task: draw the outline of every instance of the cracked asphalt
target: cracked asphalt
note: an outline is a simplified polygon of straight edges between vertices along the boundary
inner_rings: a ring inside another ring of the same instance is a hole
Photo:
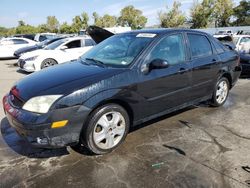
[[[229,98],[223,107],[217,108],[210,107],[205,104],[190,107],[143,124],[132,130],[123,144],[110,154],[99,156],[93,156],[84,149],[78,151],[69,147],[55,150],[50,150],[33,148],[12,129],[5,117],[1,102],[0,119],[0,188],[13,187],[93,187],[111,188],[158,187],[170,188],[175,187],[191,188],[198,187],[233,188],[250,187],[250,88],[250,79],[240,79],[236,86],[231,90]],[[16,81],[26,75],[19,72],[12,64],[17,60],[0,61],[0,97],[2,98]]]

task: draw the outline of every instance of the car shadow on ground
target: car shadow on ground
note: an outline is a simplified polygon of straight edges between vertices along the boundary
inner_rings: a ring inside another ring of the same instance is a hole
[[[18,135],[14,129],[10,125],[6,117],[4,118],[3,118],[0,125],[2,137],[3,139],[10,148],[17,153],[21,155],[26,156],[30,158],[48,158],[58,156],[68,155],[69,153],[66,147],[65,148],[55,149],[43,149],[34,147],[28,143],[25,139]],[[197,106],[194,105],[177,111],[146,122],[138,125],[130,129],[130,133],[134,132],[145,127],[146,127],[163,120],[180,114],[198,107],[206,107],[210,106],[206,103],[202,103]],[[71,149],[78,153],[83,154],[81,155],[91,156],[95,155],[88,150],[82,145],[77,144],[79,145],[73,146],[71,146]],[[181,124],[188,126],[184,121],[180,120],[179,120]]]
[[[24,71],[20,69],[17,69],[16,72],[19,73],[26,75],[32,74],[31,73]]]
[[[10,125],[6,117],[1,120],[0,129],[1,127],[1,133],[2,137],[5,142],[12,150],[21,155],[26,156],[30,158],[47,158],[59,156],[68,155],[69,153],[66,147],[65,148],[55,149],[46,149],[36,148],[32,146],[23,138],[19,136],[16,132]]]

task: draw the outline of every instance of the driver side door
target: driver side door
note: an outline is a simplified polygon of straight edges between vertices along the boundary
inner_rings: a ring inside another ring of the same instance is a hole
[[[183,34],[181,33],[177,33],[169,35],[163,37],[155,44],[153,48],[146,57],[144,61],[142,66],[151,62],[156,59],[160,59],[168,62],[169,66],[168,68],[160,69],[154,69],[150,70],[148,74],[140,73],[141,81],[138,85],[138,93],[142,96],[147,100],[148,104],[149,115],[153,115],[178,106],[183,104],[189,101],[190,97],[189,98],[190,93],[189,93],[191,82],[191,77],[192,75],[190,61],[187,60],[187,52]]]

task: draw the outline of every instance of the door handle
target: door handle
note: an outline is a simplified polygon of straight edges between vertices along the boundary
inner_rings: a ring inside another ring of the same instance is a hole
[[[178,73],[182,74],[188,71],[186,70],[188,69],[182,68],[180,68],[178,72]]]

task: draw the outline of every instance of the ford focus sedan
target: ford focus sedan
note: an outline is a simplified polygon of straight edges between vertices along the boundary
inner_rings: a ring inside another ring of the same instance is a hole
[[[98,39],[99,44],[83,55],[77,61],[49,68],[28,76],[16,83],[3,99],[4,110],[11,125],[32,144],[41,147],[62,147],[70,145],[83,145],[96,154],[104,154],[112,151],[123,142],[130,128],[149,120],[203,101],[210,101],[211,105],[217,107],[222,105],[226,102],[229,91],[235,84],[241,72],[241,69],[237,52],[228,49],[210,35],[199,31],[166,29],[158,30],[143,30],[114,35],[110,37],[103,32],[96,33],[95,28],[90,28],[89,32],[92,37]],[[102,36],[107,39],[100,42]]]

